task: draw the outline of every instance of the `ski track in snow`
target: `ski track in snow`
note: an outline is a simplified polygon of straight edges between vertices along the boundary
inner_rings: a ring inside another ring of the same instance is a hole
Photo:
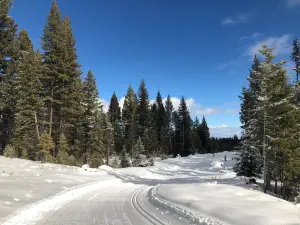
[[[45,219],[49,225],[53,214],[53,224],[84,224],[86,218],[79,219],[73,223],[68,217],[62,216],[67,213],[76,217],[83,209],[81,204],[88,204],[95,211],[89,212],[89,208],[83,210],[88,214],[95,213],[91,216],[96,224],[133,224],[137,221],[146,224],[170,224],[174,225],[187,224],[188,220],[191,224],[212,225],[293,225],[300,224],[300,207],[261,192],[260,188],[254,185],[246,185],[244,179],[236,176],[232,169],[234,164],[233,153],[226,152],[215,154],[197,155],[181,158],[174,158],[166,160],[156,159],[155,166],[146,168],[132,168],[116,169],[106,166],[102,166],[97,169],[93,169],[86,165],[80,168],[51,164],[38,165],[37,163],[17,159],[13,159],[4,166],[0,178],[7,182],[24,182],[25,177],[30,177],[28,184],[27,192],[22,189],[13,193],[24,193],[11,196],[10,200],[6,197],[5,190],[0,190],[0,201],[4,195],[4,200],[0,203],[0,209],[12,209],[17,206],[13,212],[2,225],[30,225],[37,224]],[[37,196],[40,190],[35,189],[35,184],[47,185],[52,192],[44,192]],[[228,161],[223,161],[226,153]],[[53,190],[57,192],[63,190],[54,196]],[[0,158],[5,163],[7,159]],[[26,203],[21,199],[26,197]],[[22,163],[18,165],[10,162]],[[17,167],[22,168],[22,173]],[[63,218],[61,223],[59,218]],[[28,203],[38,201],[27,205]]]

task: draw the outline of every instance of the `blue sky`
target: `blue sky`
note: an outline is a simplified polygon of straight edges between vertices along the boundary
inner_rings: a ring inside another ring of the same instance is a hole
[[[141,79],[145,79],[150,95],[150,99],[154,99],[159,89],[163,97],[171,95],[175,105],[179,103],[179,98],[183,95],[187,100],[191,115],[201,117],[205,114],[213,136],[227,136],[239,132],[239,101],[238,96],[241,92],[242,86],[246,84],[246,80],[253,56],[262,44],[266,43],[275,48],[276,58],[289,59],[291,48],[292,38],[299,36],[300,0],[259,0],[247,1],[235,0],[227,1],[213,0],[207,1],[191,0],[187,1],[179,0],[114,0],[110,1],[102,0],[57,0],[62,14],[70,16],[75,37],[77,41],[77,51],[84,75],[91,68],[95,74],[101,98],[106,105],[115,90],[120,99],[124,96],[130,83],[136,90]],[[15,0],[11,14],[20,28],[26,28],[36,48],[38,46],[51,4],[51,0]],[[286,66],[293,77],[290,61]]]

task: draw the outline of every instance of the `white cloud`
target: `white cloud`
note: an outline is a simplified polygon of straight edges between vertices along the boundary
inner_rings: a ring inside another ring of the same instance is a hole
[[[266,46],[274,48],[274,56],[291,54],[292,48],[290,41],[291,38],[290,35],[285,34],[287,35],[284,35],[279,37],[273,36],[275,37],[270,37],[264,40],[258,42],[250,46],[247,51],[246,54],[253,57],[255,54],[259,54],[259,50],[261,49],[263,45],[268,45]]]
[[[190,98],[186,99],[187,106],[190,112],[192,118],[196,116],[211,115],[215,115],[221,113],[221,110],[217,108],[202,107],[200,104],[196,103],[194,99],[193,98]],[[171,97],[171,100],[175,109],[178,109],[180,102],[181,99],[176,97]],[[162,100],[165,102],[166,101],[166,97]]]
[[[194,118],[197,116],[200,117],[204,115],[204,116],[208,116],[220,114],[237,114],[239,111],[239,109],[229,109],[231,108],[226,109],[222,109],[215,107],[203,107],[192,98],[187,98],[186,101],[187,106],[190,112],[191,117]],[[177,97],[171,97],[171,100],[174,108],[177,110],[180,104],[181,99]],[[102,103],[104,111],[107,112],[109,106],[109,102],[104,99],[99,99]],[[124,104],[125,97],[121,97],[119,101],[120,108],[122,109]],[[155,100],[150,100],[150,104],[154,104]],[[167,98],[162,98],[164,104]]]
[[[225,125],[215,126],[210,127],[210,133],[212,137],[219,137],[217,138],[226,137],[233,137],[234,135],[241,136],[241,128],[237,127],[228,127],[228,126],[224,124]]]
[[[104,112],[107,112],[109,107],[109,102],[104,99],[101,99],[100,97],[100,102],[102,103]]]
[[[264,35],[258,32],[256,32],[251,35],[249,36],[244,36],[240,37],[240,40],[256,40],[262,36]]]
[[[248,22],[250,18],[254,13],[254,11],[252,10],[244,13],[239,13],[235,15],[237,16],[229,17],[224,18],[221,22],[221,25],[225,26],[234,25],[236,24]]]
[[[120,97],[119,104],[119,105],[122,111],[122,109],[124,104],[125,98],[126,97],[122,97],[121,99]]]
[[[300,5],[300,0],[286,0],[287,7],[291,8],[295,6]]]

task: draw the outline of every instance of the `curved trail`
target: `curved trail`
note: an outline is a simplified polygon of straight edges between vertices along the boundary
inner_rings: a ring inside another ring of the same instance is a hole
[[[158,209],[148,202],[148,196],[147,198],[149,187],[147,186],[137,185],[130,183],[120,183],[120,184],[112,186],[105,184],[90,192],[69,202],[56,211],[43,216],[43,219],[36,223],[39,225],[114,225],[180,225],[190,224],[188,222],[182,219],[181,220],[175,215]]]

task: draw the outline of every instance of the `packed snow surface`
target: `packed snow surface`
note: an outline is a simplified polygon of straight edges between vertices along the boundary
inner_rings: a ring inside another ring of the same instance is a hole
[[[173,213],[179,218],[189,219],[193,224],[216,225],[300,225],[300,207],[284,200],[262,193],[259,187],[253,184],[247,185],[243,177],[237,177],[232,168],[235,163],[234,153],[225,152],[216,154],[194,155],[163,160],[156,159],[153,167],[115,169],[108,166],[101,166],[97,169],[93,169],[86,165],[81,168],[51,164],[42,164],[25,160],[0,157],[0,224],[11,225],[18,224],[29,224],[40,219],[46,212],[59,210],[67,203],[78,197],[95,190],[102,185],[108,185],[108,190],[113,190],[116,186],[120,187],[120,182],[137,184],[136,187],[147,186],[151,189],[150,202],[165,213]],[[133,191],[135,186],[131,186]]]

